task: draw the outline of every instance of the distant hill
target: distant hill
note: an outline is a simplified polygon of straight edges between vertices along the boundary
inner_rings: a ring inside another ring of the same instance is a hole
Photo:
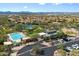
[[[5,15],[10,14],[28,14],[26,15],[31,14],[37,14],[41,15],[42,14],[55,15],[79,15],[79,12],[30,12],[26,11],[18,12],[14,12],[8,11],[4,12],[0,11],[1,16],[3,14],[7,14]]]

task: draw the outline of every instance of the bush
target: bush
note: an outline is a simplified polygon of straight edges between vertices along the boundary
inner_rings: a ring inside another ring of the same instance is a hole
[[[0,44],[4,44],[3,43],[5,40],[6,39],[0,38]]]
[[[31,53],[34,55],[44,55],[44,50],[41,49],[36,46],[35,45],[32,49]]]
[[[70,55],[73,56],[79,56],[79,50],[74,50],[70,52]]]
[[[58,45],[57,44],[57,49],[64,49],[65,46],[62,44]]]
[[[0,56],[8,56],[8,53],[6,52],[0,52]]]
[[[0,52],[2,52],[6,51],[6,50],[8,47],[9,46],[1,45],[0,48]]]
[[[58,49],[56,54],[58,55],[56,56],[66,56],[66,51],[65,51],[62,49]]]
[[[65,34],[61,31],[58,31],[56,36],[58,37],[56,38],[60,38],[64,37]]]
[[[51,39],[50,37],[46,37],[45,36],[44,41],[48,42],[52,40]]]

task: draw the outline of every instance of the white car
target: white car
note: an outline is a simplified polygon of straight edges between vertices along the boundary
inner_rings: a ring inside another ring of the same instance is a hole
[[[71,51],[74,50],[70,47],[66,47],[67,50]]]
[[[76,49],[79,49],[79,46],[77,46]]]
[[[72,48],[77,49],[79,49],[79,45],[78,44],[74,44],[73,46],[72,44]]]

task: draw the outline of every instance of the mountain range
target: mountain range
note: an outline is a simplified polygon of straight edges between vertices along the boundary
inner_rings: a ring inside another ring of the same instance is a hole
[[[38,15],[42,14],[55,15],[66,15],[64,14],[71,15],[79,15],[79,12],[33,12],[25,11],[17,12],[5,11],[7,12],[0,11],[0,14],[40,14]]]

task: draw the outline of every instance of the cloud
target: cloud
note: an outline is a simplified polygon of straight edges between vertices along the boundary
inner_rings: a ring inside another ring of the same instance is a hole
[[[62,3],[51,3],[54,5],[60,5],[64,3]]]
[[[5,10],[6,9],[8,8],[1,8]]]
[[[39,3],[39,5],[45,5],[47,3]]]
[[[24,6],[24,8],[29,8],[26,6]]]
[[[66,4],[64,3],[52,3],[52,5],[57,5],[57,6],[62,4]],[[66,3],[72,5],[74,3]]]
[[[61,3],[55,3],[55,5],[59,5],[63,3]]]
[[[48,4],[59,5],[64,3],[39,3],[39,5],[43,5]]]

